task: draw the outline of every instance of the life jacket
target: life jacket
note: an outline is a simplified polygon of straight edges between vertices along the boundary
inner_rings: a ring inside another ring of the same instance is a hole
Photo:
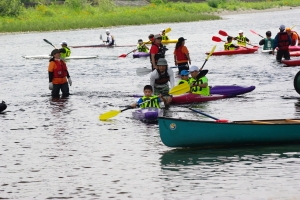
[[[200,86],[194,86],[192,87],[191,88],[191,92],[194,94],[198,94],[204,96],[209,96],[210,94],[210,87],[208,86],[204,88],[198,87]],[[201,78],[197,81],[193,78],[190,78],[190,85],[196,82],[200,84],[202,84],[206,82],[207,84],[208,82],[208,81],[206,77],[205,76]]]
[[[71,50],[67,47],[63,47],[63,49],[67,52],[63,53],[60,53],[61,58],[65,58],[70,56],[71,52]]]
[[[152,45],[158,46],[157,47],[158,49],[158,53],[156,54],[155,55],[154,57],[155,59],[156,64],[158,60],[160,58],[165,58],[165,51],[166,51],[163,44],[159,44],[161,45],[159,47],[158,45],[154,43]],[[151,61],[151,55],[150,57],[150,63]]]
[[[183,83],[188,83],[189,85],[189,78],[188,81],[181,79],[183,80],[179,80],[178,85],[185,84]]]
[[[175,53],[177,61],[188,61],[188,59],[186,55],[186,53],[185,55],[182,51],[182,47],[184,46],[182,46],[178,47],[175,51]]]
[[[143,96],[142,98],[142,102],[144,102],[148,100],[151,100],[145,103],[142,103],[140,106],[140,108],[160,108],[159,102],[158,101],[158,97],[154,95],[154,96],[149,97]]]
[[[263,50],[273,50],[274,44],[274,39],[270,38],[271,39],[266,38],[263,40],[265,40],[263,48]]]
[[[298,45],[300,41],[300,36],[299,35],[296,31],[292,31],[291,34],[291,39],[294,33],[295,34],[296,34],[298,38]],[[292,40],[292,42],[291,46],[295,46],[296,42],[296,40]]]
[[[235,50],[235,49],[232,45],[231,47],[232,43],[233,42],[228,43],[230,42],[226,42],[224,45],[224,50]]]
[[[168,36],[166,35],[162,35],[162,40],[169,40]]]
[[[159,85],[162,85],[167,83],[170,79],[170,77],[167,71],[169,69],[167,68],[164,74],[161,74],[157,69],[158,75],[159,73],[159,78],[157,79],[155,79],[155,83]]]
[[[278,46],[279,50],[288,50],[289,44],[290,46],[289,40],[289,36],[287,32],[279,32],[278,35]]]
[[[112,40],[112,44],[111,42],[110,46],[114,45],[115,42],[114,37],[113,35],[110,35]],[[107,36],[107,42],[109,42],[109,36]]]
[[[144,52],[148,53],[148,49],[143,45],[139,45],[138,43],[137,48],[138,52]]]
[[[61,60],[59,62],[58,60],[54,60],[54,61],[56,65],[56,67],[53,72],[53,78],[63,78],[67,76],[67,68],[65,62]]]
[[[241,35],[237,36],[237,40],[239,45],[246,46],[246,37],[244,36],[239,36]]]

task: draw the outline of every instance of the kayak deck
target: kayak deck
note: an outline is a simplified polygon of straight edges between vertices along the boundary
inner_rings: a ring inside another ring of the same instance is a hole
[[[259,47],[257,46],[256,46],[252,48],[246,47],[241,47],[235,50],[226,50],[216,51],[211,54],[213,55],[228,55],[243,54],[248,54],[253,53],[257,51]],[[210,52],[206,52],[207,55],[211,53]]]

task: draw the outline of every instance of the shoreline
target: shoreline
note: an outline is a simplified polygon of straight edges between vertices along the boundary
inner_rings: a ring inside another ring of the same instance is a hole
[[[230,15],[246,14],[257,13],[270,12],[279,11],[283,11],[295,9],[300,9],[300,6],[293,7],[289,6],[283,6],[281,7],[271,8],[260,10],[255,9],[243,10],[232,11],[226,10],[219,11],[210,13],[211,14],[221,16],[219,17]]]

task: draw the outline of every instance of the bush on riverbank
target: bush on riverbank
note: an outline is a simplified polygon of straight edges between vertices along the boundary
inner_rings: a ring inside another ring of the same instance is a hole
[[[25,9],[24,7],[18,11],[19,15],[7,15],[4,17],[0,17],[0,32],[14,32],[64,30],[88,28],[94,28],[124,25],[131,25],[182,22],[205,20],[213,20],[221,18],[208,13],[216,13],[225,10],[233,11],[238,10],[256,9],[259,10],[270,8],[285,6],[300,6],[300,0],[285,0],[254,2],[243,2],[236,0],[208,0],[208,2],[200,3],[167,2],[167,0],[154,0],[156,2],[145,6],[116,6],[112,0],[68,0],[62,5],[58,5],[52,4],[47,6],[43,4],[39,4],[38,6]],[[9,2],[6,0],[0,0],[0,2]],[[19,0],[11,0],[10,2],[16,2]],[[91,5],[92,1],[96,6]]]

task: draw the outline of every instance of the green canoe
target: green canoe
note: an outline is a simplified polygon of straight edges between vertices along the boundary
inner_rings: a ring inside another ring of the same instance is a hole
[[[265,120],[236,121],[225,123],[220,123],[212,121],[202,121],[178,119],[171,118],[159,117],[158,121],[159,125],[159,130],[161,139],[164,144],[169,147],[209,147],[230,146],[253,145],[269,144],[290,143],[300,142],[300,119],[287,119]]]

